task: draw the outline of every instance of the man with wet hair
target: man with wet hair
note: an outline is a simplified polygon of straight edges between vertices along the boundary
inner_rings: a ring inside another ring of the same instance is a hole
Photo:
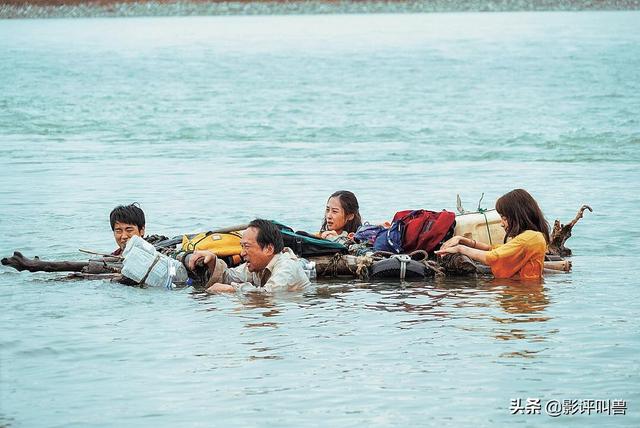
[[[119,248],[114,251],[111,255],[121,255],[129,239],[133,236],[138,236],[143,237],[145,229],[145,217],[144,213],[137,203],[127,205],[121,205],[114,208],[110,214],[110,222],[115,240]]]
[[[310,284],[299,260],[290,249],[284,247],[282,235],[277,226],[271,221],[260,219],[256,219],[250,222],[241,239],[241,256],[245,262],[234,268],[228,268],[225,262],[217,258],[215,254],[209,251],[195,251],[190,258],[189,269],[194,270],[196,265],[200,261],[206,265],[210,275],[206,291],[210,293],[259,290],[270,292],[282,290],[300,290]]]

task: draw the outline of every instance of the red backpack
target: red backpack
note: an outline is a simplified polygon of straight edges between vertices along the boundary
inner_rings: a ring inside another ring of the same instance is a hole
[[[444,210],[439,212],[424,210],[407,210],[397,212],[392,221],[401,221],[404,225],[404,232],[402,237],[403,251],[407,253],[420,249],[429,252],[433,251],[441,242],[455,222],[455,213]]]

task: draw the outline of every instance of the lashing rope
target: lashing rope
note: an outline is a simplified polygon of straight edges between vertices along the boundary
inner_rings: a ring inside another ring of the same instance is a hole
[[[492,238],[489,225],[488,220],[486,213],[488,210],[480,207],[481,202],[484,196],[484,192],[483,192],[480,199],[478,203],[477,211],[482,214],[483,214],[485,220],[485,224],[487,231],[487,232],[489,239],[490,245],[493,246],[492,239]]]

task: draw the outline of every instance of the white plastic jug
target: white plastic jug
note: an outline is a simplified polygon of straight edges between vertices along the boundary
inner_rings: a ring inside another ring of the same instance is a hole
[[[128,242],[123,252],[124,259],[123,266],[121,273],[126,277],[138,282],[151,287],[159,287],[172,288],[173,284],[180,284],[186,282],[188,278],[186,268],[179,262],[157,252],[153,246],[137,236],[133,236]]]
[[[454,230],[454,234],[478,241],[489,245],[502,244],[505,236],[505,231],[500,225],[501,218],[496,210],[488,210],[484,212],[467,213],[456,216],[456,225]]]

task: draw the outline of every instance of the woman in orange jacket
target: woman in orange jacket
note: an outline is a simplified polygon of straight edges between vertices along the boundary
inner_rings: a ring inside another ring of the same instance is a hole
[[[540,279],[543,274],[545,254],[549,243],[549,226],[542,212],[534,198],[526,191],[522,189],[515,189],[500,197],[496,202],[495,207],[501,217],[501,225],[506,231],[504,244],[491,246],[462,236],[455,236],[444,243],[436,254],[461,253],[474,260],[489,266],[496,278]]]

